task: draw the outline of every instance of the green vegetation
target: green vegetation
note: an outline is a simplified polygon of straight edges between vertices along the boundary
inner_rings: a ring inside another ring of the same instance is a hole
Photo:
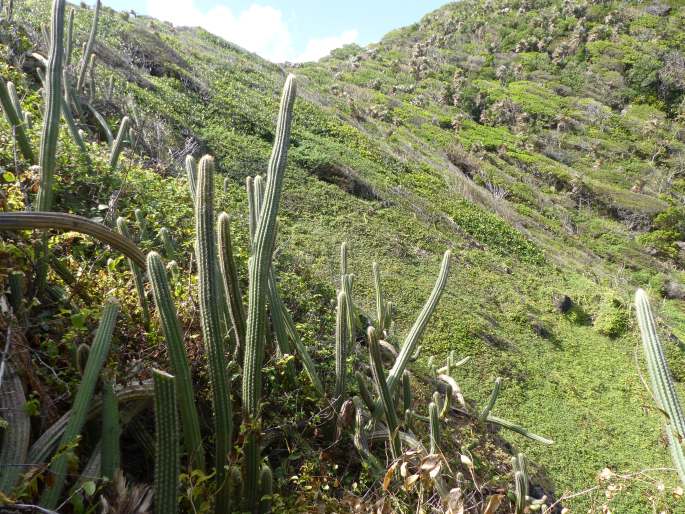
[[[284,117],[276,124],[283,70],[200,29],[177,28],[145,17],[75,6],[65,24],[64,1],[24,0],[0,20],[0,63],[0,231],[0,296],[2,300],[0,334],[15,333],[0,402],[23,403],[22,416],[0,413],[0,459],[36,463],[20,473],[0,471],[0,483],[9,501],[55,505],[69,498],[65,511],[86,512],[103,502],[116,503],[109,482],[82,477],[102,447],[101,475],[121,467],[133,493],[146,483],[180,495],[157,509],[219,513],[245,494],[254,509],[299,513],[315,504],[331,512],[363,501],[398,512],[414,511],[420,494],[438,492],[431,505],[461,501],[449,491],[458,487],[469,501],[501,502],[499,513],[559,502],[573,512],[682,511],[677,477],[662,437],[663,416],[636,371],[635,350],[639,336],[628,298],[637,287],[649,287],[653,300],[662,295],[656,319],[678,392],[685,377],[682,254],[685,183],[683,26],[685,9],[680,2],[463,1],[451,4],[365,48],[351,44],[321,61],[285,69],[297,75],[299,96],[288,103],[289,159],[284,161]],[[155,467],[173,472],[155,477],[151,370],[168,367],[178,408],[160,408],[159,421],[181,430],[180,474],[174,482],[174,448]],[[122,305],[99,384],[91,363],[102,358],[91,338],[101,319],[98,299],[116,296]],[[116,433],[109,382],[118,406],[121,460],[103,432],[103,421]],[[424,459],[405,452],[425,443],[448,460]],[[113,231],[119,218],[132,223],[128,240]],[[41,41],[41,27],[53,20],[50,44]],[[366,326],[373,325],[377,342],[366,348]],[[23,383],[22,395],[5,396],[5,387]],[[146,321],[150,289],[157,308]],[[92,73],[91,49],[97,48],[97,74]],[[49,469],[70,470],[55,481]],[[275,146],[283,158],[268,158]],[[11,453],[4,442],[19,441]]]

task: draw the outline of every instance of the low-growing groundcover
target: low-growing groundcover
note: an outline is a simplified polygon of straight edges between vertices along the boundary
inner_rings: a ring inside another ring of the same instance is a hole
[[[666,349],[679,389],[682,376],[683,304],[676,287],[681,281],[683,154],[683,5],[673,3],[517,1],[452,3],[369,47],[346,46],[321,61],[288,69],[266,62],[202,30],[173,27],[148,18],[101,9],[94,47],[95,67],[71,104],[87,152],[80,149],[63,120],[57,149],[53,210],[81,215],[111,228],[124,216],[140,249],[162,253],[182,328],[207,450],[214,448],[212,398],[199,311],[194,211],[184,167],[186,154],[215,156],[215,210],[228,212],[238,276],[246,299],[250,237],[245,177],[266,173],[274,138],[279,94],[287,70],[297,75],[299,92],[294,107],[290,148],[280,204],[274,265],[281,294],[302,342],[310,351],[328,390],[334,386],[336,314],[340,244],[347,241],[354,302],[361,313],[360,352],[350,355],[350,366],[369,363],[363,327],[377,318],[371,262],[379,262],[385,299],[393,302],[391,340],[401,344],[434,285],[444,250],[452,250],[452,266],[445,289],[423,337],[418,359],[410,364],[418,413],[426,417],[432,392],[430,358],[442,368],[450,354],[470,360],[450,372],[475,409],[487,403],[496,377],[504,379],[493,413],[555,441],[550,447],[461,416],[445,424],[445,452],[453,474],[461,472],[479,499],[514,489],[509,456],[524,451],[533,488],[573,511],[638,512],[681,509],[678,484],[661,431],[663,419],[645,385],[631,300],[635,286],[648,287],[658,307]],[[24,403],[33,441],[71,407],[106,296],[119,298],[120,310],[104,377],[116,387],[150,379],[150,367],[171,370],[149,283],[145,285],[151,318],[148,330],[126,257],[77,232],[50,232],[48,246],[70,275],[50,265],[44,286],[40,286],[42,236],[34,232],[3,233],[0,251],[3,291],[10,292],[12,271],[23,271],[25,291],[10,354],[28,393]],[[302,511],[316,503],[329,510],[384,497],[396,511],[417,499],[394,485],[384,492],[379,477],[358,455],[348,434],[338,442],[300,360],[283,356],[264,361],[263,443],[273,469],[274,511]],[[37,54],[48,56],[50,1],[15,1],[11,19],[2,14],[0,75],[15,84],[21,109],[30,116],[24,132],[38,157],[44,107]],[[34,210],[41,172],[15,142],[15,132],[4,117],[0,122],[1,200],[3,211]],[[152,484],[155,423],[150,408],[122,429],[120,462],[130,483]],[[68,485],[76,484],[100,437],[100,417],[90,420],[78,445],[60,450],[70,461]],[[182,510],[207,510],[215,479],[198,472],[182,474]],[[70,71],[76,83],[94,10],[75,7]],[[102,495],[112,504],[117,496],[100,480],[87,480],[64,508],[83,512]],[[34,467],[9,498],[37,502],[50,476]],[[116,166],[111,167],[108,133],[92,111],[102,116],[114,140],[125,115],[133,125]],[[233,465],[242,459],[241,411],[235,411]],[[232,384],[234,402],[241,404],[240,376]],[[292,364],[298,374],[293,386],[284,381]],[[165,246],[158,231],[167,227],[173,241]],[[415,428],[428,446],[427,424]],[[3,334],[11,319],[3,306]]]

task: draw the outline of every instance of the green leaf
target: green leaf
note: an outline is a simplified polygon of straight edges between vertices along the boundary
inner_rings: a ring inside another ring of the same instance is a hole
[[[95,482],[91,481],[87,481],[82,486],[83,490],[88,497],[92,497],[96,490],[96,486]]]

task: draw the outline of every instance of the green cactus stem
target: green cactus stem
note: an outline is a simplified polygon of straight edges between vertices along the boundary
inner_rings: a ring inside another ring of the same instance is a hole
[[[181,327],[170,289],[164,265],[158,253],[150,252],[147,257],[148,273],[152,287],[154,300],[159,314],[164,335],[167,342],[168,353],[175,379],[185,447],[194,469],[205,469],[205,461],[197,409],[194,397],[192,378]]]
[[[402,406],[404,411],[411,410],[413,401],[411,385],[411,378],[409,372],[405,371],[402,382],[403,390],[403,396],[402,394],[403,401]]]
[[[490,414],[487,418],[488,422],[495,424],[524,436],[532,440],[539,442],[543,444],[550,445],[554,443],[554,441],[533,433],[521,426],[502,418]]]
[[[77,348],[75,354],[75,366],[81,376],[84,374],[85,368],[90,350],[90,346],[85,343],[81,343]]]
[[[429,404],[430,449],[430,453],[435,454],[439,453],[441,444],[441,431],[438,406],[434,401]]]
[[[271,469],[267,464],[263,464],[260,473],[260,491],[261,499],[259,509],[259,514],[269,514],[271,511],[271,497],[273,494],[273,475]]]
[[[383,332],[385,325],[385,302],[381,283],[379,266],[377,262],[373,262],[372,265],[376,298],[376,326],[380,337],[383,337]]]
[[[372,397],[368,387],[366,384],[366,379],[362,373],[358,371],[355,372],[355,377],[358,387],[361,399],[369,410],[373,412],[374,407],[375,403]]]
[[[25,159],[31,163],[35,163],[35,156],[29,140],[24,129],[23,120],[17,112],[12,100],[8,87],[10,83],[6,83],[0,76],[0,104],[7,120],[13,131],[16,142],[19,150]]]
[[[62,102],[62,68],[64,52],[63,44],[65,0],[54,0],[52,8],[49,53],[46,69],[45,92],[46,103],[44,111],[39,163],[41,170],[41,178],[36,210],[44,212],[52,210],[52,193],[54,174],[56,167],[56,157]],[[47,247],[44,252],[47,254]]]
[[[215,237],[214,212],[214,159],[207,155],[200,160],[197,179],[197,190],[195,212],[196,225],[199,295],[201,326],[208,358],[210,381],[213,401],[215,428],[215,457],[216,481],[218,490],[215,509],[218,514],[226,511],[230,502],[229,491],[227,486],[225,465],[232,442],[232,409],[224,355],[223,338],[220,332],[219,311],[220,300],[216,242]]]
[[[440,411],[440,419],[445,419],[450,412],[451,408],[453,395],[453,391],[451,386],[448,382],[444,394],[444,401],[442,404]]]
[[[89,235],[111,246],[125,255],[141,267],[145,268],[145,257],[138,247],[130,240],[110,230],[103,225],[80,216],[65,213],[43,212],[34,213],[28,212],[6,212],[0,214],[0,231],[37,229],[42,230],[57,229],[69,231],[74,231]]]
[[[96,78],[95,74],[96,66],[96,55],[97,54],[93,53],[90,55],[88,76],[89,78],[89,90],[88,94],[91,101],[95,100],[96,90]]]
[[[24,286],[25,282],[25,274],[21,271],[15,271],[10,272],[8,279],[10,294],[10,303],[14,315],[17,320],[23,323],[25,316],[24,302],[25,288]]]
[[[228,300],[230,317],[236,342],[237,356],[240,363],[244,352],[246,324],[245,317],[245,312],[237,269],[233,253],[233,249],[230,226],[230,218],[227,213],[221,212],[218,218],[218,243],[219,265],[225,296]]]
[[[335,345],[335,370],[336,376],[334,396],[334,407],[337,413],[345,398],[347,382],[347,365],[348,331],[347,300],[346,295],[344,291],[340,291],[337,298]]]
[[[128,260],[129,267],[132,275],[140,306],[143,320],[146,330],[149,330],[150,326],[150,320],[147,300],[144,283],[144,267],[142,270],[133,260],[129,259]],[[131,240],[131,237],[127,222],[125,218],[119,217],[116,222],[119,233],[124,237]]]
[[[155,508],[155,514],[175,514],[178,510],[178,499],[180,460],[178,419],[177,414],[175,377],[163,371],[153,370],[156,437],[155,442],[154,504]]]
[[[196,193],[197,177],[197,164],[194,157],[191,155],[187,155],[185,161],[185,167],[188,181],[188,185],[191,198],[194,206],[195,204]]]
[[[363,461],[367,463],[375,475],[381,475],[386,469],[371,452],[368,446],[368,442],[364,424],[362,401],[359,397],[354,397],[353,399],[356,408],[353,441],[355,447],[362,458]]]
[[[90,103],[85,103],[86,107],[89,109],[100,126],[107,140],[108,145],[111,149],[114,142],[114,138],[107,122],[104,118]]]
[[[290,75],[286,80],[281,101],[273,149],[269,164],[267,182],[261,214],[255,228],[253,243],[253,261],[249,269],[248,309],[243,370],[242,393],[245,426],[246,430],[244,451],[245,459],[244,486],[249,510],[256,511],[258,498],[259,449],[257,440],[259,432],[259,404],[261,396],[261,373],[263,354],[263,344],[265,337],[266,300],[268,291],[268,278],[274,249],[276,221],[281,193],[289,143],[293,107],[296,94],[296,85],[294,76]]]
[[[64,70],[63,77],[65,95],[61,104],[62,115],[67,124],[69,132],[80,151],[86,163],[90,166],[90,159],[86,145],[77,126],[72,112],[70,106],[70,99],[69,95],[70,87],[70,83],[67,70]]]
[[[123,148],[124,143],[127,136],[130,123],[130,118],[125,115],[120,124],[117,136],[112,145],[109,162],[109,166],[112,171],[116,170],[118,160]]]
[[[82,91],[85,81],[87,73],[88,65],[90,61],[90,56],[93,50],[97,33],[99,17],[101,6],[101,0],[97,0],[96,2],[94,14],[90,32],[82,57],[77,83],[77,91]]]
[[[168,260],[176,260],[176,253],[175,244],[172,237],[170,230],[166,227],[162,227],[158,232],[159,239],[162,243],[164,249],[165,255]]]
[[[109,479],[113,479],[116,471],[120,466],[120,439],[121,431],[118,401],[114,392],[113,385],[110,381],[103,381],[103,402],[101,460],[101,472],[102,476]]]
[[[19,120],[22,120],[24,117],[23,109],[22,109],[20,100],[15,86],[13,82],[7,82],[7,87],[10,98],[11,101],[16,113]]]
[[[64,66],[67,67],[70,65],[73,45],[73,26],[75,11],[75,9],[70,9],[67,21],[67,28],[66,43],[64,57]]]
[[[134,209],[134,217],[138,226],[139,232],[139,240],[142,242],[150,239],[148,229],[148,224],[145,215],[141,209]]]
[[[488,402],[481,412],[479,416],[479,421],[484,422],[487,418],[490,412],[494,406],[498,397],[500,391],[502,379],[497,376],[493,390],[489,398]]]
[[[0,386],[0,412],[7,424],[2,433],[0,448],[0,492],[7,496],[11,496],[12,491],[24,469],[23,465],[27,462],[27,454],[29,445],[31,428],[29,416],[25,409],[26,399],[21,379],[9,363],[3,360],[0,368],[4,367],[4,374],[1,379]]]
[[[110,75],[108,81],[108,83],[106,93],[106,101],[111,102],[113,98],[115,82],[115,78],[114,75]]]
[[[439,276],[429,297],[417,318],[409,333],[405,339],[395,363],[389,373],[387,381],[390,392],[394,392],[418,343],[422,336],[426,326],[438,303],[446,284],[450,265],[451,252],[449,250],[444,253]]]
[[[31,113],[29,112],[25,112],[24,115],[24,124],[27,130],[31,130],[33,127],[33,118]]]
[[[373,376],[383,404],[386,421],[388,427],[390,448],[393,459],[397,459],[401,453],[401,445],[398,437],[399,423],[392,395],[388,387],[383,366],[380,347],[376,333],[376,330],[372,327],[368,327],[367,333],[368,337],[370,361]]]
[[[525,514],[529,499],[529,481],[526,468],[526,461],[523,453],[519,453],[518,455],[512,458],[512,467],[514,475],[516,502],[515,504],[516,514]]]
[[[119,310],[119,303],[115,300],[111,299],[106,301],[99,324],[89,355],[82,379],[78,387],[66,426],[60,441],[60,446],[63,447],[74,442],[80,434],[86,420],[89,406],[98,381],[99,376],[109,353],[114,328]],[[52,484],[46,489],[41,497],[40,505],[48,509],[54,509],[58,502],[64,485],[68,464],[68,455],[62,454],[52,461],[48,471],[52,477]]]
[[[643,289],[637,289],[635,296],[636,314],[642,338],[643,347],[653,395],[658,407],[668,416],[667,425],[667,433],[670,443],[672,457],[681,480],[685,485],[685,462],[681,442],[685,434],[685,418],[680,400],[677,393],[666,357],[658,335],[657,328],[647,294]]]

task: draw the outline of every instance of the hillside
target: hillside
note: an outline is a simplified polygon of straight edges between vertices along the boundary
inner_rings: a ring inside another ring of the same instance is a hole
[[[472,406],[486,404],[498,376],[504,379],[494,413],[555,441],[547,446],[492,424],[484,426],[456,417],[447,426],[446,454],[469,481],[467,512],[481,512],[489,492],[513,490],[509,455],[526,452],[535,498],[544,492],[557,511],[637,513],[683,510],[676,476],[662,432],[663,418],[644,383],[645,370],[631,300],[636,287],[647,288],[658,313],[662,338],[679,391],[685,378],[685,297],[683,265],[685,242],[685,6],[681,2],[510,0],[484,1],[453,2],[366,48],[348,45],[317,63],[274,65],[201,29],[176,27],[142,16],[102,8],[94,48],[95,70],[80,94],[85,97],[76,122],[83,131],[88,162],[64,123],[60,131],[52,210],[77,214],[114,228],[118,216],[126,218],[142,251],[156,250],[177,263],[169,274],[207,429],[211,411],[194,253],[195,217],[184,166],[186,156],[215,156],[217,210],[228,212],[242,291],[247,292],[250,243],[246,178],[266,172],[275,138],[280,93],[288,73],[296,75],[298,89],[280,207],[274,264],[280,291],[300,336],[320,370],[327,389],[335,382],[336,289],[340,286],[340,243],[348,243],[355,303],[370,323],[377,316],[372,262],[379,262],[385,297],[393,303],[390,340],[401,343],[432,290],[446,249],[452,251],[452,266],[442,297],[422,338],[420,356],[410,367],[417,377],[429,377],[454,352],[456,359],[471,358],[451,373]],[[23,381],[30,389],[32,442],[68,409],[80,377],[77,356],[82,343],[90,344],[106,297],[114,294],[122,304],[107,375],[118,386],[149,379],[151,367],[167,369],[167,352],[156,314],[147,330],[126,258],[75,232],[51,232],[50,247],[77,281],[75,287],[53,270],[48,273],[48,291],[25,300]],[[348,442],[328,446],[317,422],[323,408],[299,363],[296,388],[281,382],[290,361],[275,357],[265,360],[264,436],[284,439],[269,448],[276,494],[274,512],[306,512],[314,502],[330,513],[340,508],[340,500],[382,498],[378,480]],[[26,135],[38,153],[43,113],[39,55],[48,56],[50,1],[16,0],[12,20],[0,20],[0,77],[15,84],[23,109],[35,120]],[[34,210],[40,172],[16,148],[11,125],[0,119],[0,205],[4,211]],[[4,233],[0,242],[0,292],[9,291],[9,272],[22,270],[35,293],[42,237],[29,231]],[[122,465],[131,480],[150,483],[153,459],[136,456],[143,444],[128,431],[122,438]],[[71,68],[76,73],[93,18],[92,8],[75,7]],[[125,115],[133,127],[118,164],[112,167],[106,133],[94,113],[102,114],[113,135]],[[182,510],[211,496],[199,477],[185,476],[184,489],[195,480],[197,491],[182,499]],[[47,479],[35,473],[16,497],[30,503]],[[417,380],[415,396],[424,415],[433,390],[431,381]],[[400,513],[409,494],[397,489],[385,507]],[[164,247],[157,233],[168,227],[175,248]],[[152,419],[136,420],[141,425],[154,435]],[[2,309],[3,333],[11,317]],[[318,442],[303,444],[300,431]],[[457,461],[468,454],[475,467]],[[238,377],[232,395],[241,396]]]

